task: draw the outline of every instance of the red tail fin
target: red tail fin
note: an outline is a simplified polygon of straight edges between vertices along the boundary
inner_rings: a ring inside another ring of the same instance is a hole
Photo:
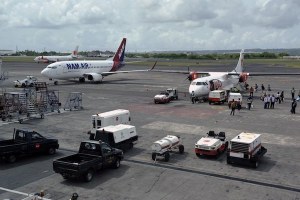
[[[118,49],[113,58],[113,61],[116,62],[123,62],[124,60],[125,49],[126,43],[126,38],[123,38],[123,39]]]

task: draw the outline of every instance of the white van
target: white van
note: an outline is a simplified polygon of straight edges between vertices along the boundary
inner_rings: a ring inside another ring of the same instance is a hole
[[[209,92],[209,96],[208,98],[209,104],[214,103],[222,103],[226,102],[227,98],[226,95],[226,91],[224,90],[214,90]]]
[[[230,106],[231,103],[234,98],[234,101],[238,101],[240,98],[241,107],[242,105],[242,97],[241,93],[234,93],[230,92],[228,98],[228,105]]]

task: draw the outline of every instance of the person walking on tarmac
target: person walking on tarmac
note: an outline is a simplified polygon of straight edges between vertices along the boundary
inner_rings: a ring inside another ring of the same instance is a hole
[[[291,91],[292,100],[294,100],[295,95],[295,91],[294,86]]]
[[[254,88],[251,86],[249,92],[250,90],[250,97],[253,97]]]
[[[261,88],[262,92],[264,92],[265,88],[265,87],[262,83]]]
[[[253,100],[251,96],[247,99],[247,102],[248,110],[250,110],[252,105],[252,102]]]
[[[236,105],[237,107],[236,101],[233,100],[235,99],[233,99],[230,106],[231,106],[231,111],[230,115],[234,115],[235,113]]]
[[[291,113],[294,114],[295,114],[296,109],[297,105],[297,103],[295,99],[293,99],[293,101],[291,105]]]

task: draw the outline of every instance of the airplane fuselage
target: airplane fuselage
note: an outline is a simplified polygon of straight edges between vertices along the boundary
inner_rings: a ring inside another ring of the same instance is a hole
[[[194,97],[199,98],[204,98],[208,97],[210,91],[212,90],[219,89],[223,89],[228,90],[233,87],[234,87],[238,84],[239,80],[239,76],[228,76],[228,73],[222,72],[210,72],[208,76],[203,77],[194,79],[191,83],[189,87],[189,92],[191,96],[193,92],[194,93]]]
[[[76,57],[74,57],[70,55],[66,56],[39,56],[34,59],[35,62],[43,62],[47,63],[51,62],[66,61],[72,60]]]
[[[90,73],[100,74],[104,72],[108,72],[112,70],[114,62],[115,61],[106,60],[104,61],[75,61],[71,62],[69,61],[65,61],[53,63],[47,66],[41,73],[45,76],[52,79],[62,79],[79,78],[84,77],[85,74],[92,74]]]

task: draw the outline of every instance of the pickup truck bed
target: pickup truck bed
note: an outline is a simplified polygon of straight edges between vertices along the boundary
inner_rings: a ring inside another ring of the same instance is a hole
[[[85,141],[80,144],[79,153],[64,157],[53,161],[53,169],[56,173],[60,173],[64,179],[79,177],[85,178],[83,179],[88,182],[92,180],[94,173],[98,170],[103,168],[107,166],[111,166],[117,169],[120,165],[120,162],[123,158],[123,151],[116,149],[112,148],[105,143],[97,141]]]

